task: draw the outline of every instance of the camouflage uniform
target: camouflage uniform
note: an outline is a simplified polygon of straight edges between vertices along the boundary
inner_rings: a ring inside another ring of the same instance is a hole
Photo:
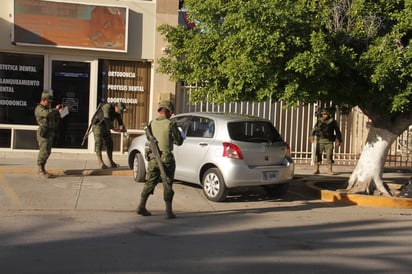
[[[41,104],[38,104],[36,107],[34,112],[37,123],[39,126],[37,132],[37,140],[39,147],[39,151],[38,155],[37,164],[39,168],[39,175],[46,177],[48,177],[48,174],[45,168],[46,163],[51,153],[53,142],[60,119],[60,115],[58,110]],[[42,93],[42,99],[45,98],[50,101],[52,101],[52,96],[46,93]]]
[[[119,113],[115,111],[115,106],[108,103],[105,103],[98,109],[95,118],[92,122],[93,126],[92,130],[94,135],[95,143],[95,150],[98,160],[99,164],[101,168],[107,168],[102,158],[102,152],[104,143],[106,147],[106,151],[111,167],[119,167],[113,160],[113,142],[110,130],[115,128],[113,123],[115,119],[119,126],[120,131],[125,129],[122,118],[122,112],[124,111],[125,107],[123,103],[119,103],[115,104],[119,107]]]
[[[153,135],[156,139],[161,156],[161,160],[165,169],[166,174],[168,178],[168,185],[164,185],[163,197],[166,204],[166,212],[168,218],[173,218],[176,216],[172,213],[171,205],[174,194],[172,187],[176,165],[173,153],[173,144],[181,146],[184,140],[176,124],[169,119],[169,117],[163,116],[159,116],[159,117],[151,121],[149,125],[150,125]],[[149,162],[146,177],[146,182],[141,194],[141,202],[136,212],[141,215],[148,216],[152,214],[145,209],[146,202],[149,196],[154,193],[154,190],[157,184],[162,181],[161,174],[157,160],[153,157],[149,157],[151,151],[146,151],[146,158]],[[159,105],[158,111],[165,108],[173,112],[173,105],[168,101],[162,101]]]
[[[333,173],[332,170],[332,164],[334,163],[333,156],[333,147],[335,142],[342,143],[342,137],[337,121],[327,112],[323,110],[322,114],[327,114],[327,117],[321,117],[316,123],[312,130],[311,137],[312,140],[316,135],[316,160],[315,174],[319,174],[319,166],[322,162],[322,155],[325,150],[327,163],[329,164],[329,173]]]

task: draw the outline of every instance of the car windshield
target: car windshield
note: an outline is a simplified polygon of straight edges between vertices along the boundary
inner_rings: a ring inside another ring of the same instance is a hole
[[[228,129],[229,135],[232,140],[248,142],[278,142],[283,141],[280,135],[275,128],[270,122],[260,121],[242,121],[240,122],[234,122],[228,123]]]

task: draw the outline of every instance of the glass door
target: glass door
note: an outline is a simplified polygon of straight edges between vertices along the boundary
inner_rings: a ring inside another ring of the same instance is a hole
[[[88,127],[88,120],[90,93],[90,63],[86,62],[67,61],[53,60],[52,63],[51,87],[53,91],[54,99],[54,104],[63,104],[68,107],[69,114],[60,120],[59,129],[54,142],[54,147],[61,148],[87,148],[81,146],[83,137]]]

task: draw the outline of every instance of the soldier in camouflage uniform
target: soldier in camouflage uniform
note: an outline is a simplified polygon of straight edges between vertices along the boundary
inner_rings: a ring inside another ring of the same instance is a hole
[[[316,141],[316,156],[315,169],[314,174],[319,174],[319,167],[322,162],[322,155],[325,150],[326,155],[326,159],[329,165],[328,170],[328,174],[333,174],[332,164],[334,163],[333,158],[333,143],[335,142],[336,146],[340,146],[342,142],[342,136],[337,122],[328,110],[322,110],[321,114],[321,118],[317,121],[312,131],[310,139],[312,143]]]
[[[152,134],[157,141],[161,157],[168,179],[168,185],[164,187],[164,199],[166,206],[166,215],[168,219],[172,219],[176,217],[172,210],[172,201],[174,194],[172,187],[176,165],[173,153],[173,144],[180,146],[183,142],[184,138],[180,132],[177,125],[169,119],[174,111],[174,105],[168,100],[160,102],[158,109],[159,117],[153,120],[149,124],[152,130]],[[146,151],[145,156],[149,162],[146,177],[146,182],[141,194],[141,200],[136,213],[145,216],[150,216],[151,214],[146,208],[146,203],[149,195],[153,193],[156,186],[161,180],[161,174],[158,163],[155,157],[150,157],[151,151]]]
[[[59,111],[63,106],[59,104],[54,108],[51,108],[51,104],[53,100],[52,92],[46,92],[46,91],[42,93],[40,103],[36,107],[34,112],[37,123],[39,126],[37,132],[37,139],[39,147],[38,160],[37,158],[38,172],[39,176],[43,178],[51,178],[52,174],[48,173],[45,168],[46,163],[51,153],[53,142],[60,118],[60,114]]]
[[[93,126],[92,128],[94,136],[95,142],[95,150],[97,157],[99,166],[103,169],[107,169],[108,167],[104,162],[102,158],[102,152],[104,143],[106,147],[106,152],[110,163],[110,167],[115,168],[119,166],[118,164],[113,161],[113,142],[111,134],[111,130],[118,132],[126,132],[126,129],[123,123],[122,114],[125,110],[125,104],[121,102],[113,104],[106,103],[99,107],[92,122]],[[116,120],[119,127],[117,128],[114,127],[114,120]]]

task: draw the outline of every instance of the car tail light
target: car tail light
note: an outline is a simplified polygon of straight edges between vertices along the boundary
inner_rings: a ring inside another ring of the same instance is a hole
[[[223,145],[223,157],[226,157],[236,159],[243,159],[243,156],[241,151],[239,147],[232,143],[226,142],[224,142]]]
[[[287,142],[286,144],[286,149],[287,149],[285,157],[286,156],[287,157],[291,157],[291,151],[290,146]]]

